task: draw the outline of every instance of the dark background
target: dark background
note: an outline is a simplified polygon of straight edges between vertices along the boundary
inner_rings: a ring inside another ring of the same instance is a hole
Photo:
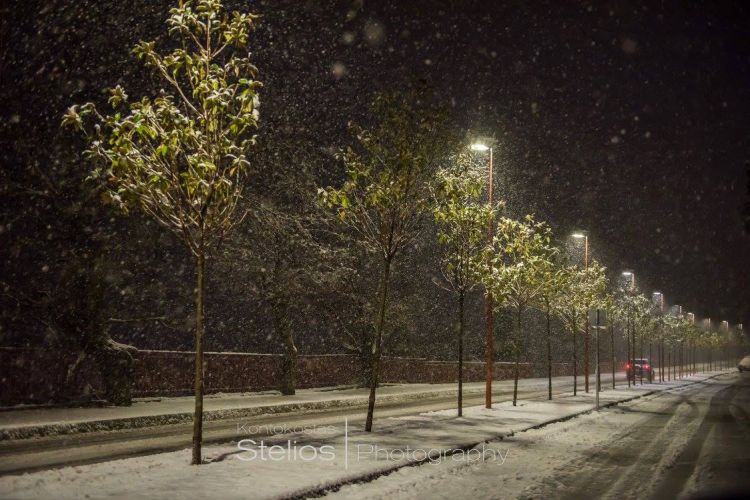
[[[263,82],[260,140],[264,151],[306,147],[299,164],[311,163],[322,185],[338,178],[342,168],[330,154],[350,140],[345,124],[364,118],[369,99],[376,91],[405,85],[417,78],[426,78],[455,109],[458,125],[474,134],[495,136],[496,188],[514,215],[532,212],[549,221],[561,239],[578,227],[589,230],[592,252],[617,276],[622,268],[634,269],[643,290],[663,290],[669,302],[713,320],[750,323],[750,244],[747,219],[750,97],[750,16],[743,2],[671,2],[289,1],[228,2],[229,6],[263,15],[250,47]],[[100,265],[107,267],[105,286],[92,292],[114,317],[167,313],[172,320],[190,316],[193,272],[191,259],[174,238],[137,217],[126,220],[87,198],[81,183],[89,166],[79,158],[82,142],[59,128],[60,116],[70,104],[106,100],[102,89],[121,83],[133,97],[153,90],[155,81],[128,52],[140,38],[167,44],[164,21],[171,1],[104,2],[5,2],[0,10],[0,160],[2,168],[0,242],[2,246],[3,318],[0,343],[36,343],[45,333],[28,311],[39,294],[56,299],[51,316],[91,307],[69,297],[92,291],[79,269]],[[250,290],[226,271],[214,280],[209,315],[214,333],[208,337],[208,349],[276,350]],[[434,251],[422,246],[404,265],[417,285],[402,284],[402,298],[414,306],[414,320],[408,328],[422,342],[447,336],[451,301],[429,283],[436,273]],[[115,333],[140,347],[190,348],[189,320],[181,327],[145,324],[115,327]],[[334,337],[312,333],[301,339],[302,348],[325,352],[340,349]],[[473,324],[481,335],[481,297],[477,296]]]

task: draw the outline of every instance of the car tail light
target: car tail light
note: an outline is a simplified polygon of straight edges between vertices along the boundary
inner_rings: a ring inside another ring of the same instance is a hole
[[[630,369],[631,367],[631,366],[628,362],[625,366],[626,369]]]
[[[648,364],[646,364],[644,365],[643,366],[644,369],[649,369],[650,367],[650,365]]]

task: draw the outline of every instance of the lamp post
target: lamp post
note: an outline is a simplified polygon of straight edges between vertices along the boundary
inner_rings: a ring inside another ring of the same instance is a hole
[[[590,365],[589,361],[590,341],[590,323],[588,313],[586,316],[584,342],[584,365],[585,387],[585,392],[589,393],[589,377]],[[582,240],[584,245],[584,267],[587,271],[589,260],[589,248],[588,235],[584,232],[576,232],[571,235],[574,239]]]
[[[664,301],[664,293],[655,290],[652,294],[652,299],[658,306],[659,315],[663,313]],[[652,340],[649,343],[649,359],[651,366],[652,373],[653,371],[654,361],[652,357]],[[660,343],[658,338],[657,340],[657,352],[659,359],[660,357]],[[661,358],[659,360],[659,369],[661,372]],[[661,334],[661,331],[658,332]],[[658,329],[661,330],[661,328]]]
[[[606,320],[606,316],[602,318],[602,311],[597,307],[596,311],[595,324],[596,336],[595,341],[596,345],[595,360],[595,365],[596,367],[595,372],[596,384],[595,395],[596,409],[600,410],[600,400],[599,395],[601,388],[599,354],[599,339],[600,329],[604,328],[601,324],[602,319]]]
[[[588,262],[589,246],[588,237],[585,232],[576,232],[571,235],[574,239],[583,240],[584,246],[584,264],[585,268],[588,268]]]
[[[493,298],[490,290],[487,290],[485,297],[485,320],[486,326],[485,349],[485,374],[486,378],[485,397],[485,406],[489,409],[492,405],[492,388],[493,372],[494,350],[494,325]],[[493,148],[485,144],[477,142],[471,145],[472,151],[485,152],[489,151],[488,197],[488,205],[491,207],[493,200]],[[488,238],[491,243],[494,233],[494,219],[491,219],[488,230]]]
[[[627,354],[628,358],[627,365],[632,367],[632,382],[635,383],[635,369],[634,365],[635,351],[635,336],[633,330],[632,318],[628,317],[627,320],[627,326],[631,333],[627,336],[628,340],[628,352]],[[625,270],[620,274],[630,281],[630,291],[635,292],[635,276],[634,272]],[[626,377],[628,381],[628,388],[631,384],[631,377],[626,371]],[[632,350],[630,349],[632,344]]]
[[[664,351],[664,333],[663,324],[660,324],[659,330],[658,349],[659,375],[659,381],[662,382],[664,381],[664,362],[665,358]],[[664,313],[665,298],[663,292],[654,292],[654,296],[657,302],[659,308],[659,312],[662,316]]]
[[[695,333],[693,328],[691,328],[691,333],[690,344],[688,347],[688,361],[689,371],[690,375],[695,375],[696,371],[696,344]],[[691,312],[687,312],[686,315],[692,326],[695,324],[695,314]]]

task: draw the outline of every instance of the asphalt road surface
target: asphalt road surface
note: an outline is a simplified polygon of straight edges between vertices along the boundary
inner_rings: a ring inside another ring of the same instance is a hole
[[[419,497],[453,499],[459,498],[610,499],[657,499],[750,498],[750,373],[730,373],[699,383],[655,394],[538,429],[523,432],[489,445],[505,457],[502,462],[486,460],[477,464],[441,464],[416,467],[376,479],[366,484],[349,485],[328,496],[344,498],[416,498],[414,492],[419,491]]]
[[[563,488],[563,498],[641,498],[668,499],[682,496],[694,498],[750,497],[750,374],[738,375],[722,377],[716,387],[707,387],[701,384],[683,391],[663,395],[653,400],[656,404],[638,404],[610,410],[642,413],[648,416],[644,420],[619,432],[586,454],[578,469],[565,470],[558,479],[570,488]]]

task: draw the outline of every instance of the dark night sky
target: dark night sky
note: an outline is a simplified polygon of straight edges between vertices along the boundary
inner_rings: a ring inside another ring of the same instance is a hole
[[[321,65],[342,64],[347,71],[330,92],[343,94],[398,84],[416,76],[426,75],[460,111],[467,128],[496,136],[500,188],[514,211],[533,211],[547,218],[561,235],[575,226],[589,228],[593,248],[611,269],[634,268],[644,289],[662,289],[670,303],[678,303],[702,316],[749,322],[750,245],[742,222],[742,207],[747,199],[748,121],[750,114],[750,46],[748,9],[737,3],[620,3],[423,1],[364,2],[362,9],[342,9],[325,22],[334,33],[339,29],[339,43],[319,55]],[[266,22],[274,25],[274,8],[265,8]]]
[[[497,137],[498,187],[515,213],[531,211],[550,221],[559,235],[579,226],[590,230],[593,251],[614,272],[624,267],[633,268],[645,290],[662,289],[670,303],[679,303],[701,316],[750,323],[750,241],[743,228],[742,205],[748,201],[748,117],[750,113],[750,16],[743,2],[518,2],[397,0],[383,1],[342,0],[312,1],[269,0],[229,2],[230,7],[256,11],[264,16],[251,46],[264,83],[262,133],[285,127],[296,128],[319,140],[321,148],[339,147],[346,139],[346,121],[362,116],[373,91],[406,84],[416,78],[427,78],[457,111],[461,127]],[[103,2],[23,2],[23,7],[6,9],[1,34],[12,41],[1,48],[5,102],[0,117],[18,133],[37,133],[41,145],[58,132],[59,117],[70,103],[102,98],[99,89],[119,83],[136,88],[144,76],[128,52],[138,39],[162,39],[169,1]],[[84,59],[90,49],[94,59]]]

